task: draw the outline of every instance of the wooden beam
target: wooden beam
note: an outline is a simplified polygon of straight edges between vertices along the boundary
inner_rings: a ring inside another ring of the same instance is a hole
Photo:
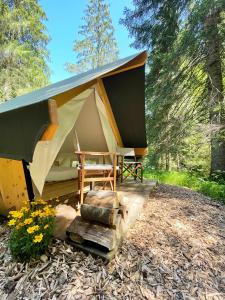
[[[81,93],[85,91],[87,89],[93,86],[96,82],[96,80],[93,80],[89,82],[72,89],[63,93],[59,94],[55,96],[54,97],[55,101],[56,100],[58,108],[64,104],[69,101],[73,98],[77,96]]]
[[[148,148],[147,147],[145,148],[134,148],[135,155],[138,156],[144,156],[148,154]]]
[[[117,124],[112,110],[111,105],[108,98],[104,85],[102,79],[98,79],[96,84],[96,88],[99,95],[105,106],[107,115],[109,120],[110,125],[112,129],[118,145],[122,147],[123,147],[123,143],[122,140]]]
[[[147,52],[145,51],[142,53],[131,61],[132,62],[129,62],[123,66],[118,68],[118,69],[108,73],[108,74],[102,76],[101,78],[103,78],[118,74],[119,73],[131,70],[139,67],[144,65],[146,63],[147,57]]]
[[[114,179],[114,177],[86,177],[85,179],[84,177],[84,182],[98,182],[113,181]]]
[[[109,73],[104,76],[100,77],[103,78],[109,77],[123,72],[124,72],[137,68],[144,65],[144,63],[141,63],[134,66],[129,66],[121,68],[115,71]]]
[[[58,119],[57,108],[57,104],[55,100],[54,99],[50,99],[48,102],[48,104],[50,120],[51,123],[45,131],[41,138],[42,141],[47,141],[52,139],[55,133],[57,128],[58,128]]]

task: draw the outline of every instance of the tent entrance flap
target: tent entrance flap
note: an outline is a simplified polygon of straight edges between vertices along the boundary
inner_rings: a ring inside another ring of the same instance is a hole
[[[57,156],[69,155],[74,157],[75,161],[74,151],[77,149],[75,133],[76,132],[81,150],[88,151],[116,151],[116,140],[114,136],[108,120],[106,110],[103,103],[95,89],[89,89],[65,104],[58,109],[59,122],[59,126],[54,137],[51,141],[39,141],[35,149],[33,161],[30,165],[30,170],[32,179],[41,196],[43,189],[48,174],[52,167]]]
[[[35,149],[32,163],[30,163],[30,172],[33,182],[41,195],[43,190],[45,180],[53,164],[55,159],[67,136],[73,128],[76,121],[84,104],[93,91],[91,90],[87,90],[78,96],[72,99],[68,102],[58,109],[58,119],[59,125],[55,134],[52,140],[48,141],[39,141],[36,146]]]

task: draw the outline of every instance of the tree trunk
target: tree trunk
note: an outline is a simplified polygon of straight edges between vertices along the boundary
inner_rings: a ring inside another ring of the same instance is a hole
[[[176,158],[177,167],[177,171],[180,171],[180,158],[179,153],[177,153]]]
[[[213,11],[206,17],[205,24],[206,47],[207,59],[207,68],[209,87],[208,86],[209,96],[209,108],[211,128],[211,175],[220,171],[225,171],[225,139],[224,141],[225,125],[224,98],[223,93],[223,85],[221,55],[221,43],[219,34],[218,29],[218,25],[220,21],[220,11]]]
[[[163,154],[160,154],[159,161],[159,170],[163,170],[164,166],[163,161]]]
[[[166,171],[170,171],[170,153],[168,152],[166,152],[166,157],[165,155],[166,161]]]

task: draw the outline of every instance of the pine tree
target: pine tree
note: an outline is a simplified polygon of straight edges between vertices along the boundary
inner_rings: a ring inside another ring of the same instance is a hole
[[[201,128],[207,139],[211,140],[211,174],[220,171],[225,171],[225,156],[224,129],[225,125],[224,110],[225,106],[224,97],[224,51],[225,33],[224,29],[225,9],[225,0],[203,0],[199,1],[189,0],[156,0],[133,0],[134,10],[125,9],[125,16],[122,22],[128,29],[135,40],[133,45],[137,48],[142,48],[146,47],[149,51],[149,71],[147,75],[147,119],[149,140],[159,157],[169,152],[176,158],[187,145],[184,141]]]
[[[93,69],[105,64],[115,61],[118,57],[118,50],[117,45],[114,34],[114,29],[112,24],[112,20],[110,16],[110,6],[103,1],[105,0],[90,0],[85,10],[83,19],[84,23],[80,28],[79,34],[81,37],[81,39],[75,41],[73,49],[77,57],[77,64],[66,63],[66,67],[69,72],[74,72],[78,73]]]
[[[48,80],[49,72],[46,61],[48,54],[46,48],[49,38],[46,32],[46,28],[43,22],[46,20],[46,16],[38,2],[38,0],[0,0],[0,101],[4,101],[8,99],[48,84]]]

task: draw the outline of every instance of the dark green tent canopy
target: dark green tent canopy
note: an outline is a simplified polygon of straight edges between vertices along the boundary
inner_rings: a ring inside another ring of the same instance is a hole
[[[33,154],[36,144],[50,124],[48,101],[58,95],[79,87],[98,78],[102,78],[108,97],[123,143],[125,147],[144,148],[147,146],[146,140],[145,121],[145,97],[144,92],[145,88],[144,69],[144,62],[137,64],[140,58],[146,57],[146,52],[141,53],[125,58],[98,68],[45,87],[27,94],[20,96],[0,104],[0,126],[1,130],[0,149],[0,157],[13,159],[24,160],[28,162],[32,161]],[[138,67],[128,68],[133,63]]]

